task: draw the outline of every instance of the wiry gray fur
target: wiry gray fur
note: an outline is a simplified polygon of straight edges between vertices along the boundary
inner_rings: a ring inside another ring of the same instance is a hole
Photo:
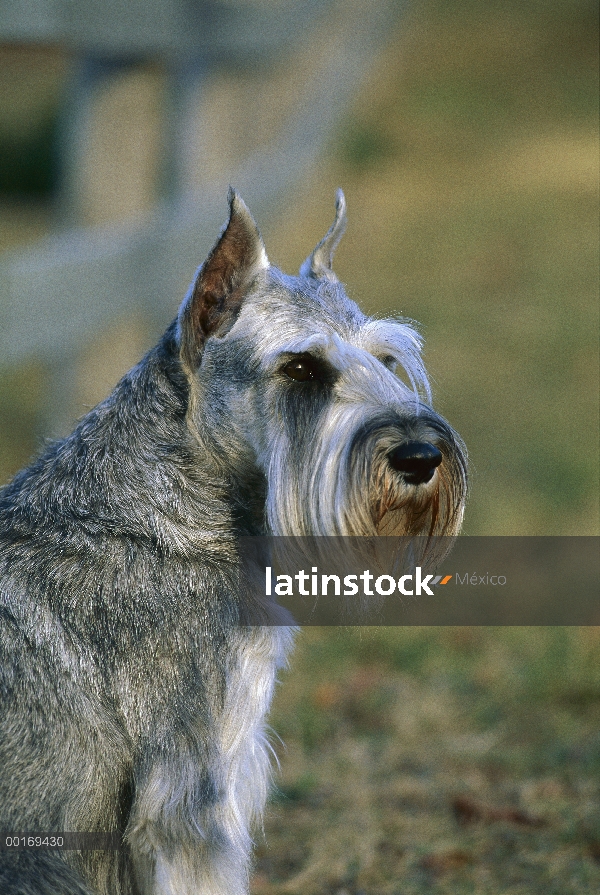
[[[263,728],[278,668],[284,663],[293,635],[287,627],[243,627],[238,623],[237,542],[243,534],[300,534],[455,533],[460,525],[465,492],[465,456],[460,440],[431,409],[417,332],[398,320],[370,320],[349,300],[331,270],[331,258],[345,222],[344,196],[339,193],[335,224],[304,265],[301,277],[288,277],[269,265],[257,227],[239,196],[231,193],[229,224],[194,282],[176,320],[158,344],[77,427],[0,491],[0,829],[8,832],[118,830],[126,845],[120,852],[0,852],[1,895],[242,895],[247,892],[252,824],[263,811],[268,786],[269,748]],[[410,485],[389,465],[390,452],[412,438],[437,444],[445,459],[429,483]],[[290,364],[308,364],[312,375],[300,382]],[[397,365],[408,385],[392,372]]]

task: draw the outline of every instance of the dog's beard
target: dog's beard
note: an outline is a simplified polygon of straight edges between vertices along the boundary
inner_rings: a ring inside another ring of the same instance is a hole
[[[373,522],[376,534],[380,536],[401,536],[454,537],[460,529],[462,522],[466,489],[465,465],[462,454],[458,455],[449,452],[447,444],[437,441],[436,445],[442,452],[443,460],[429,482],[415,486],[406,483],[390,465],[385,456],[373,464],[372,480]]]
[[[462,520],[466,491],[466,455],[460,439],[444,421],[429,412],[411,421],[408,437],[401,423],[376,418],[357,427],[356,412],[341,408],[330,416],[316,442],[290,444],[283,436],[272,455],[268,479],[267,514],[271,534],[293,537],[302,536],[398,536],[453,537],[458,533]],[[443,459],[429,482],[416,485],[408,484],[389,462],[390,453],[409,437],[414,437],[415,430],[423,440],[430,440],[441,451]]]

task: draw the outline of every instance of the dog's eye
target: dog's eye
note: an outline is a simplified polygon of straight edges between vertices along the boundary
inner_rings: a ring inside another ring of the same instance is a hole
[[[300,383],[312,383],[324,386],[333,384],[337,377],[337,373],[324,358],[318,357],[308,353],[299,353],[287,360],[280,369],[280,372],[288,378]]]
[[[282,372],[290,378],[296,381],[305,382],[317,378],[313,363],[312,363],[307,359],[296,359],[284,365]]]
[[[382,364],[392,371],[394,371],[397,365],[397,361],[396,358],[390,355],[386,355],[379,358]]]

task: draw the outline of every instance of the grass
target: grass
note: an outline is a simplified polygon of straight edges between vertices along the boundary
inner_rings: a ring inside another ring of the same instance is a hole
[[[267,817],[265,841],[259,843],[252,895],[361,895],[440,893],[512,893],[594,893],[600,886],[600,674],[598,629],[370,628],[360,629],[308,629],[302,633],[293,663],[276,700],[271,721],[286,745],[279,748],[283,766]]]

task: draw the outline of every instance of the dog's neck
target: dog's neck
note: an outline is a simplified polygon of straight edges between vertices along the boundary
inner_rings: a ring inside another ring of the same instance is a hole
[[[221,540],[234,541],[237,536],[263,533],[264,486],[260,477],[242,487],[234,480],[224,478],[210,452],[204,450],[190,429],[187,414],[189,395],[187,379],[178,360],[173,326],[154,349],[118,383],[113,392],[83,418],[70,436],[52,444],[33,466],[19,474],[7,488],[12,500],[11,523],[25,532],[39,518],[45,526],[60,529],[66,539],[85,530],[88,521],[96,530],[100,519],[104,536],[147,541],[169,553],[192,555],[196,549]],[[147,455],[151,444],[152,456]]]

